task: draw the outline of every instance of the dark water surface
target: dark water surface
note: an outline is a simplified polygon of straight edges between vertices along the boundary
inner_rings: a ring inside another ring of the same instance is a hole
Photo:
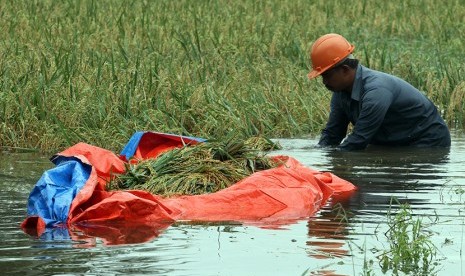
[[[369,267],[375,275],[383,275],[377,258],[383,250],[389,250],[389,243],[385,235],[388,228],[386,215],[392,207],[394,211],[398,203],[391,204],[393,197],[402,203],[409,203],[415,216],[428,226],[433,244],[437,247],[437,275],[465,275],[464,247],[465,215],[465,136],[453,132],[452,148],[446,151],[437,149],[419,150],[372,148],[360,152],[344,153],[321,149],[312,149],[317,140],[309,139],[278,140],[284,149],[273,153],[292,156],[308,166],[321,171],[329,171],[355,184],[359,189],[351,198],[340,204],[329,203],[312,217],[278,229],[268,229],[238,224],[197,224],[182,222],[170,226],[159,235],[144,243],[126,245],[108,246],[99,238],[90,237],[84,242],[71,241],[66,232],[55,231],[52,236],[33,238],[23,233],[19,226],[26,215],[27,198],[32,188],[45,170],[53,167],[47,156],[28,153],[0,153],[0,269],[4,274],[33,275],[112,275],[116,274],[185,275],[362,275],[364,263],[374,261]]]

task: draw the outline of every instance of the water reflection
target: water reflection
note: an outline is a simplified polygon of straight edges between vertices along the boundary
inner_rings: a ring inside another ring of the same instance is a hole
[[[348,215],[338,207],[321,213],[321,215],[316,217],[310,218],[307,223],[309,239],[306,244],[311,248],[309,255],[318,259],[322,259],[347,256],[349,252],[345,246],[346,242],[345,241],[349,234]]]
[[[353,225],[364,223],[371,224],[378,224],[385,221],[386,213],[398,203],[408,203],[414,208],[421,208],[425,210],[436,206],[427,204],[431,199],[430,192],[447,183],[447,178],[450,149],[446,148],[422,149],[402,148],[371,147],[367,150],[354,152],[344,152],[331,149],[322,149],[324,164],[320,165],[330,172],[355,184],[359,189],[349,198],[329,202],[317,215],[309,219],[307,223],[308,231],[308,255],[316,259],[342,259],[355,253],[350,250],[350,236],[354,235]],[[322,275],[328,275],[335,271],[320,269],[316,271]],[[408,195],[415,192],[414,197]],[[357,235],[364,235],[360,231]]]
[[[105,245],[137,244],[147,242],[156,238],[167,228],[172,225],[172,222],[149,222],[151,223],[144,224],[140,223],[136,225],[127,223],[123,224],[102,224],[91,226],[73,225],[73,227],[70,231],[70,237],[75,241],[81,241],[78,247],[90,247],[95,246],[94,238],[97,237],[101,239]]]
[[[408,148],[399,148],[371,147],[365,151],[353,152],[345,152],[330,150],[325,152],[327,159],[328,169],[337,175],[350,181],[356,185],[359,189],[357,193],[351,198],[350,205],[363,206],[369,205],[384,206],[389,205],[393,197],[397,198],[400,202],[407,198],[406,194],[413,192],[419,193],[434,189],[443,185],[446,181],[450,150],[449,148],[432,148],[428,149]],[[428,201],[428,197],[424,199],[419,198],[409,200],[409,204],[420,204]]]
[[[341,260],[349,256],[353,253],[348,245],[349,236],[352,229],[350,223],[354,215],[348,208],[351,197],[335,197],[330,199],[316,215],[308,219],[306,225],[308,230],[307,235],[308,238],[306,242],[307,249],[306,250],[309,257],[322,261]],[[327,265],[322,265],[311,271],[310,275],[329,275],[333,276],[340,275],[351,275],[349,274],[341,274]]]
[[[415,179],[423,174],[429,178],[432,175],[442,175],[445,171],[445,165],[449,160],[450,148],[432,148],[428,149],[410,148],[396,148],[374,147],[370,147],[366,150],[362,151],[348,152],[333,150],[327,150],[325,153],[330,170],[338,175],[342,175],[353,178],[358,175],[386,174],[389,178],[393,176],[397,179],[404,179],[408,180]]]
[[[293,156],[307,166],[322,171],[329,171],[355,184],[359,189],[355,195],[342,201],[331,201],[313,216],[282,230],[267,230],[235,224],[234,231],[226,230],[228,226],[223,223],[198,225],[177,223],[165,229],[160,227],[162,233],[150,228],[139,236],[137,232],[122,243],[141,242],[148,237],[149,242],[134,245],[107,247],[101,245],[118,243],[129,234],[103,228],[74,229],[70,232],[47,233],[42,240],[30,238],[17,228],[26,215],[25,206],[29,192],[41,174],[52,166],[46,157],[39,158],[33,155],[0,155],[0,201],[4,207],[0,211],[3,222],[0,227],[3,243],[1,247],[1,269],[11,273],[32,275],[55,274],[134,274],[175,275],[362,275],[364,260],[378,260],[371,249],[386,249],[386,216],[393,196],[411,204],[415,214],[438,212],[442,223],[434,226],[433,240],[445,257],[441,261],[443,268],[440,275],[463,275],[463,235],[465,227],[463,216],[465,181],[465,142],[464,138],[454,137],[452,150],[436,149],[420,150],[371,147],[361,152],[339,152],[331,150],[309,148],[318,141],[304,140],[284,140],[284,150],[275,153]],[[382,275],[376,262],[373,267],[373,274]],[[245,270],[245,266],[257,269],[253,271]],[[80,247],[93,247],[84,251]],[[132,229],[128,226],[127,233],[132,233]],[[445,244],[445,238],[451,243]]]

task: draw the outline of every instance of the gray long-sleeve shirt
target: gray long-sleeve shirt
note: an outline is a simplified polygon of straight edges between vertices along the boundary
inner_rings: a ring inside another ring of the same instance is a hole
[[[351,94],[344,92],[333,92],[329,119],[318,144],[322,146],[332,146],[339,145],[338,148],[346,150],[364,149],[368,144],[387,145],[391,146],[446,147],[450,146],[450,134],[447,126],[432,102],[417,89],[405,81],[397,77],[367,68],[359,64],[356,70],[356,74]],[[349,122],[354,125],[352,132],[346,137]],[[347,138],[340,144],[344,137]]]

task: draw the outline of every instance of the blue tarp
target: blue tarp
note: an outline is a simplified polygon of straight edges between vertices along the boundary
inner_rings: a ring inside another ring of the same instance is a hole
[[[31,192],[29,197],[27,211],[29,216],[40,216],[45,222],[47,227],[55,226],[61,224],[65,224],[67,220],[70,207],[72,202],[77,194],[87,181],[91,171],[91,165],[83,164],[79,159],[62,157],[58,157],[53,160],[57,167],[45,171]]]
[[[83,163],[77,158],[59,156],[51,159],[57,166],[45,172],[36,184],[30,194],[27,207],[28,217],[37,216],[42,218],[48,227],[54,226],[66,223],[71,204],[75,197],[88,180],[92,167]],[[136,151],[142,138],[148,132],[137,131],[130,139],[121,152],[120,155],[128,159],[132,157]],[[206,139],[164,133],[150,132],[173,140],[186,139],[194,140],[201,142]]]

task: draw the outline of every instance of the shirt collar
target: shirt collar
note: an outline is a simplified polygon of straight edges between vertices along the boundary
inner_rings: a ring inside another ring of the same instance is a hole
[[[354,81],[351,94],[351,97],[353,100],[360,101],[360,97],[362,86],[362,74],[363,66],[360,64],[358,64]]]

